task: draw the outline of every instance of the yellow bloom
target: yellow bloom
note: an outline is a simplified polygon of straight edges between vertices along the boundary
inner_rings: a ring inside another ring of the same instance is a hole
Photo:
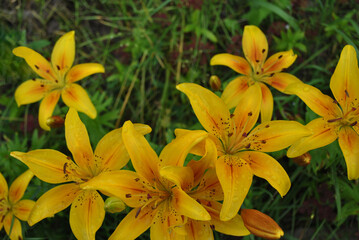
[[[188,239],[213,239],[212,227],[219,231],[229,234],[242,236],[249,234],[239,215],[231,221],[224,223],[219,220],[219,212],[222,205],[215,201],[223,199],[223,193],[214,170],[208,169],[216,156],[216,149],[212,141],[205,141],[207,133],[203,131],[193,131],[175,139],[163,149],[159,157],[152,149],[144,137],[135,131],[131,122],[124,123],[123,138],[136,172],[122,170],[103,173],[84,184],[85,188],[94,189],[99,189],[111,195],[121,198],[128,205],[134,208],[121,222],[109,239],[134,239],[150,227],[151,239],[175,239],[182,237]],[[205,153],[200,161],[191,161],[185,168],[183,164],[190,149],[201,141],[205,142]]]
[[[358,125],[359,117],[359,69],[355,50],[352,46],[348,45],[343,48],[340,58],[330,82],[330,87],[336,101],[324,94],[316,88],[306,84],[301,83],[293,84],[287,87],[287,90],[301,98],[311,110],[321,116],[306,125],[312,131],[312,135],[303,138],[291,146],[287,152],[288,157],[296,157],[301,155],[310,150],[325,146],[336,140],[338,137],[340,147],[343,153],[346,163],[348,171],[348,179],[359,179],[359,129]]]
[[[95,118],[97,114],[96,110],[85,90],[79,85],[74,83],[84,78],[95,73],[103,73],[104,69],[101,64],[93,63],[80,64],[73,66],[75,54],[75,40],[74,38],[75,32],[71,31],[63,35],[56,43],[53,49],[51,57],[51,63],[38,53],[31,49],[26,47],[17,47],[12,51],[16,56],[24,58],[27,63],[41,78],[35,78],[24,82],[16,89],[15,98],[18,106],[31,103],[36,102],[42,99],[39,111],[39,125],[45,130],[50,130],[50,128],[46,123],[47,119],[51,116],[60,96],[66,105],[86,114],[91,118]]]
[[[222,65],[227,66],[239,73],[245,75],[238,77],[229,83],[222,94],[222,98],[229,108],[236,107],[243,95],[251,85],[256,84],[260,86],[261,90],[255,97],[259,103],[261,100],[261,118],[263,122],[271,120],[273,109],[273,98],[271,93],[267,86],[263,83],[270,85],[283,93],[288,84],[301,81],[289,73],[282,73],[282,71],[292,65],[297,56],[293,52],[292,50],[276,53],[266,60],[268,52],[268,43],[266,38],[262,31],[257,26],[247,25],[244,29],[242,45],[245,58],[229,54],[218,54],[213,57],[210,62],[211,65]]]
[[[28,185],[32,178],[34,174],[29,170],[27,170],[16,179],[12,184],[9,190],[6,180],[0,172],[0,231],[4,227],[7,234],[11,240],[17,239],[23,239],[22,234],[21,222],[18,220],[27,221],[30,213],[35,203],[34,201],[30,200],[21,200]]]
[[[122,140],[122,128],[113,130],[104,136],[99,142],[94,152],[93,152],[85,126],[81,121],[76,110],[70,108],[65,121],[65,135],[68,148],[72,154],[74,161],[69,157],[55,150],[47,149],[34,150],[27,153],[17,152],[12,152],[11,155],[26,164],[39,179],[46,182],[56,184],[63,183],[46,192],[38,199],[30,216],[28,221],[31,226],[45,218],[50,217],[71,205],[70,216],[70,226],[76,238],[81,239],[95,239],[95,234],[102,224],[105,215],[104,202],[100,194],[95,190],[87,190],[81,188],[81,184],[103,172],[120,169],[128,163],[129,157]],[[147,125],[137,124],[135,129],[144,134],[150,132],[150,129]]]
[[[224,198],[223,205],[220,216],[222,220],[228,220],[234,217],[238,211],[250,187],[253,175],[266,179],[282,196],[286,194],[290,187],[290,180],[286,172],[276,160],[263,152],[271,152],[280,150],[289,146],[301,137],[311,134],[306,128],[297,122],[293,121],[272,121],[260,124],[251,131],[258,119],[260,108],[259,102],[250,97],[260,93],[260,86],[255,84],[248,88],[232,115],[222,99],[210,91],[198,85],[190,83],[185,83],[177,86],[178,89],[186,94],[198,119],[202,125],[209,133],[209,138],[213,140],[216,146],[218,153],[218,158],[214,163],[219,180],[224,191]],[[183,134],[189,130],[176,130],[176,137]],[[193,151],[201,152],[198,148]]]

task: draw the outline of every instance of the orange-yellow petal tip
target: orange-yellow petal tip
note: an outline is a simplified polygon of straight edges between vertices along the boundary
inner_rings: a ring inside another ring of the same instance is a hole
[[[15,151],[14,151],[10,153],[10,156],[15,157],[13,158],[20,159],[23,155],[27,154],[26,153]]]
[[[267,239],[277,239],[281,238],[284,234],[283,230],[280,227],[272,218],[265,214],[257,210],[253,209],[241,209],[241,216],[243,220],[245,227],[253,234],[259,237],[261,237]]]

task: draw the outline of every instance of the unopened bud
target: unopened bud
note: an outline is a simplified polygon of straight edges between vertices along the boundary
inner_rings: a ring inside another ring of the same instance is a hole
[[[299,156],[292,159],[293,161],[294,162],[300,166],[306,166],[310,164],[311,160],[311,155],[307,152],[308,153],[304,153],[304,154]]]
[[[63,118],[60,116],[53,116],[49,117],[46,121],[46,124],[51,128],[59,128],[64,126],[64,118]]]
[[[110,197],[105,200],[105,205],[104,207],[106,212],[113,213],[115,213],[122,212],[126,207],[125,203],[120,199],[115,197]]]
[[[212,90],[216,91],[220,89],[221,87],[221,81],[218,76],[214,75],[212,75],[209,80],[210,88],[211,86]]]
[[[265,214],[257,210],[253,209],[241,209],[241,216],[243,220],[245,227],[253,234],[259,237],[267,239],[278,239],[284,235],[283,231],[280,227],[272,218]]]

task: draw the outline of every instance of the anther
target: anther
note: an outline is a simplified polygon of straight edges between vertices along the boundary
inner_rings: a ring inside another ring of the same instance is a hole
[[[63,167],[63,173],[66,174],[66,170],[67,166],[68,163],[66,162]]]
[[[137,218],[141,211],[141,208],[139,208],[136,213],[135,218]]]
[[[345,93],[348,98],[349,96],[349,94],[347,90],[345,88]]]
[[[343,118],[337,118],[335,119],[331,119],[327,120],[328,123],[335,122],[340,120]]]
[[[263,53],[267,50],[264,49],[262,49],[262,53]]]
[[[131,198],[133,196],[130,194],[126,194],[125,197],[127,198]]]
[[[284,56],[282,55],[281,55],[277,58],[280,59]]]
[[[356,121],[351,124],[349,125],[351,126],[355,126],[357,123],[357,121]]]
[[[59,65],[56,65],[57,69],[60,70],[60,69]]]
[[[250,113],[249,111],[248,116],[252,116],[253,115],[251,111]]]

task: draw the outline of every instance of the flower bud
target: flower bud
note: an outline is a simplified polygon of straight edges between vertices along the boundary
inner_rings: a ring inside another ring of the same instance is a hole
[[[311,155],[307,152],[308,153],[304,153],[304,154],[299,156],[292,159],[293,161],[294,162],[300,166],[306,166],[310,164],[311,160]]]
[[[221,81],[218,76],[214,75],[212,75],[209,80],[209,84],[212,89],[212,90],[216,91],[220,89],[221,87]]]
[[[115,213],[122,212],[126,207],[125,203],[120,199],[115,197],[110,197],[105,200],[105,206],[104,204],[105,211],[111,213]]]
[[[59,128],[64,126],[64,118],[60,116],[52,116],[50,117],[46,120],[46,124],[51,128]]]
[[[253,209],[241,209],[241,216],[243,220],[245,227],[253,234],[259,237],[266,239],[278,239],[284,235],[283,231],[280,227],[272,218],[265,214],[257,210]]]

